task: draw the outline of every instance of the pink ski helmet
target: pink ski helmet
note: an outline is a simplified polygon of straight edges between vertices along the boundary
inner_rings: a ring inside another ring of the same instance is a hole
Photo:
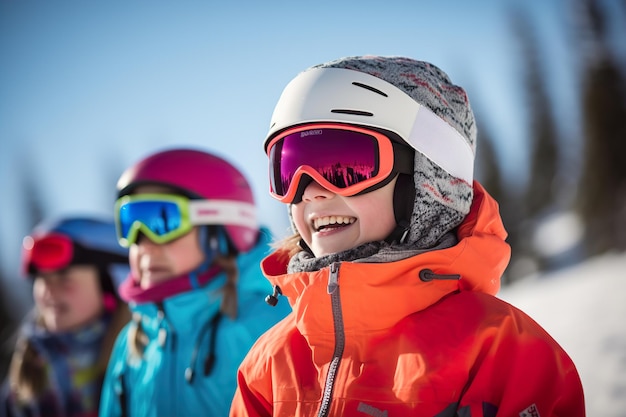
[[[172,149],[155,153],[141,160],[126,170],[117,182],[118,198],[133,193],[138,186],[145,185],[161,185],[169,187],[182,195],[195,200],[219,200],[246,204],[250,209],[242,212],[234,213],[232,222],[224,224],[227,236],[235,249],[240,252],[245,252],[251,249],[257,241],[259,230],[256,215],[252,190],[243,174],[226,160],[204,151],[191,149]],[[243,215],[247,218],[238,219]]]

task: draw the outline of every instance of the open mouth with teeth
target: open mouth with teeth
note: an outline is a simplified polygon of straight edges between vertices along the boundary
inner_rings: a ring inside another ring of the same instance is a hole
[[[353,217],[341,216],[329,216],[317,218],[312,221],[312,225],[315,231],[318,232],[324,230],[335,229],[348,226],[354,223],[357,219]]]

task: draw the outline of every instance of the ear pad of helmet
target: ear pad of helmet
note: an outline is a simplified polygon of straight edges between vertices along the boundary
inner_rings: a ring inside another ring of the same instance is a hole
[[[413,177],[407,174],[399,174],[394,189],[393,204],[396,227],[392,233],[387,237],[386,241],[390,243],[394,242],[403,243],[407,236],[410,228],[410,223],[413,210],[415,195],[415,189]]]

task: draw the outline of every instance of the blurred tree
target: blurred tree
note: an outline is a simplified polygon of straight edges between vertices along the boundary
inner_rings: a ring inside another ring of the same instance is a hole
[[[545,84],[546,77],[545,70],[539,65],[542,61],[537,47],[538,43],[535,35],[536,31],[532,26],[527,15],[519,12],[514,14],[513,27],[516,37],[520,42],[522,58],[526,64],[523,68],[524,72],[523,89],[526,93],[527,106],[529,118],[530,146],[530,161],[529,178],[525,192],[524,203],[526,217],[533,219],[541,215],[555,203],[555,189],[559,186],[556,182],[559,158],[558,144],[555,120]]]
[[[577,207],[582,217],[585,229],[585,241],[588,255],[592,256],[613,249],[626,250],[626,75],[611,50],[608,27],[609,16],[598,0],[579,0],[575,12],[574,30],[577,36],[575,46],[581,61],[582,106],[584,141],[582,174],[577,203]],[[619,18],[624,28],[624,14],[613,14],[612,18]],[[626,33],[621,33],[622,39],[626,38]]]
[[[502,175],[493,141],[492,135],[485,125],[480,122],[481,118],[477,117],[478,133],[476,159],[476,178],[498,202],[507,197],[504,188]]]
[[[537,30],[531,23],[528,13],[520,7],[513,6],[508,11],[514,36],[519,45],[520,72],[528,119],[529,142],[530,146],[529,173],[525,188],[511,207],[512,212],[508,214],[510,222],[514,225],[514,229],[510,227],[512,244],[515,243],[512,265],[519,259],[525,260],[528,267],[519,271],[522,276],[537,270],[543,270],[547,264],[544,256],[533,244],[533,235],[544,217],[555,208],[557,190],[561,187],[557,176],[560,157],[558,136],[555,117],[545,83],[547,79],[545,68],[540,65],[544,62],[538,49]]]
[[[24,198],[25,216],[24,216],[27,220],[27,226],[29,231],[38,223],[44,219],[44,212],[41,194],[37,186],[37,180],[34,174],[29,169],[23,168],[23,172],[18,175],[18,178],[21,178],[23,194]],[[19,164],[23,167],[29,166],[26,164]]]
[[[13,348],[13,342],[14,338],[12,336],[15,330],[15,320],[11,315],[7,309],[8,304],[6,297],[6,292],[2,291],[0,298],[0,382],[2,382],[5,378]],[[6,282],[3,277],[0,272],[0,282]]]
[[[481,122],[483,119],[478,113],[476,117],[477,121],[478,132],[476,160],[476,178],[484,187],[491,196],[495,198],[499,205],[503,222],[508,233],[507,242],[511,245],[512,251],[512,255],[511,264],[515,264],[517,258],[523,255],[524,251],[521,246],[520,238],[520,223],[519,210],[516,210],[517,204],[517,194],[511,191],[511,188],[506,186],[499,161],[494,144],[494,140],[490,131],[485,124]],[[518,277],[508,271],[503,278],[503,284],[506,285]],[[475,108],[475,112],[480,113],[479,109]]]
[[[16,311],[16,305],[19,301],[7,298],[6,295],[12,292],[1,288],[0,321],[0,378],[4,379],[14,347],[16,332],[18,326],[21,320],[21,314]],[[21,171],[14,176],[21,182],[20,187],[23,191],[22,195],[24,199],[24,216],[29,230],[36,224],[42,220],[43,216],[42,198],[36,182],[36,175],[31,168],[31,164],[25,163],[28,161],[24,161],[16,166],[21,167]],[[10,283],[21,277],[17,276],[12,276],[7,278],[0,276],[0,286],[12,285]]]

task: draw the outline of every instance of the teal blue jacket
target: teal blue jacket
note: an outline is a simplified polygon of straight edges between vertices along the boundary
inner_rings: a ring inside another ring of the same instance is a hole
[[[149,340],[142,359],[130,355],[127,341],[130,328],[137,325],[131,321],[121,332],[112,351],[103,386],[100,404],[100,417],[123,416],[135,417],[210,416],[227,416],[236,387],[237,368],[257,338],[291,311],[287,303],[280,303],[273,308],[264,301],[266,295],[272,292],[271,286],[261,273],[259,263],[268,253],[269,232],[263,230],[261,240],[253,250],[238,257],[239,279],[237,288],[239,309],[237,319],[218,314],[221,301],[220,289],[226,281],[225,274],[221,273],[203,287],[172,296],[159,303],[131,304],[132,312],[141,314],[142,326]]]

